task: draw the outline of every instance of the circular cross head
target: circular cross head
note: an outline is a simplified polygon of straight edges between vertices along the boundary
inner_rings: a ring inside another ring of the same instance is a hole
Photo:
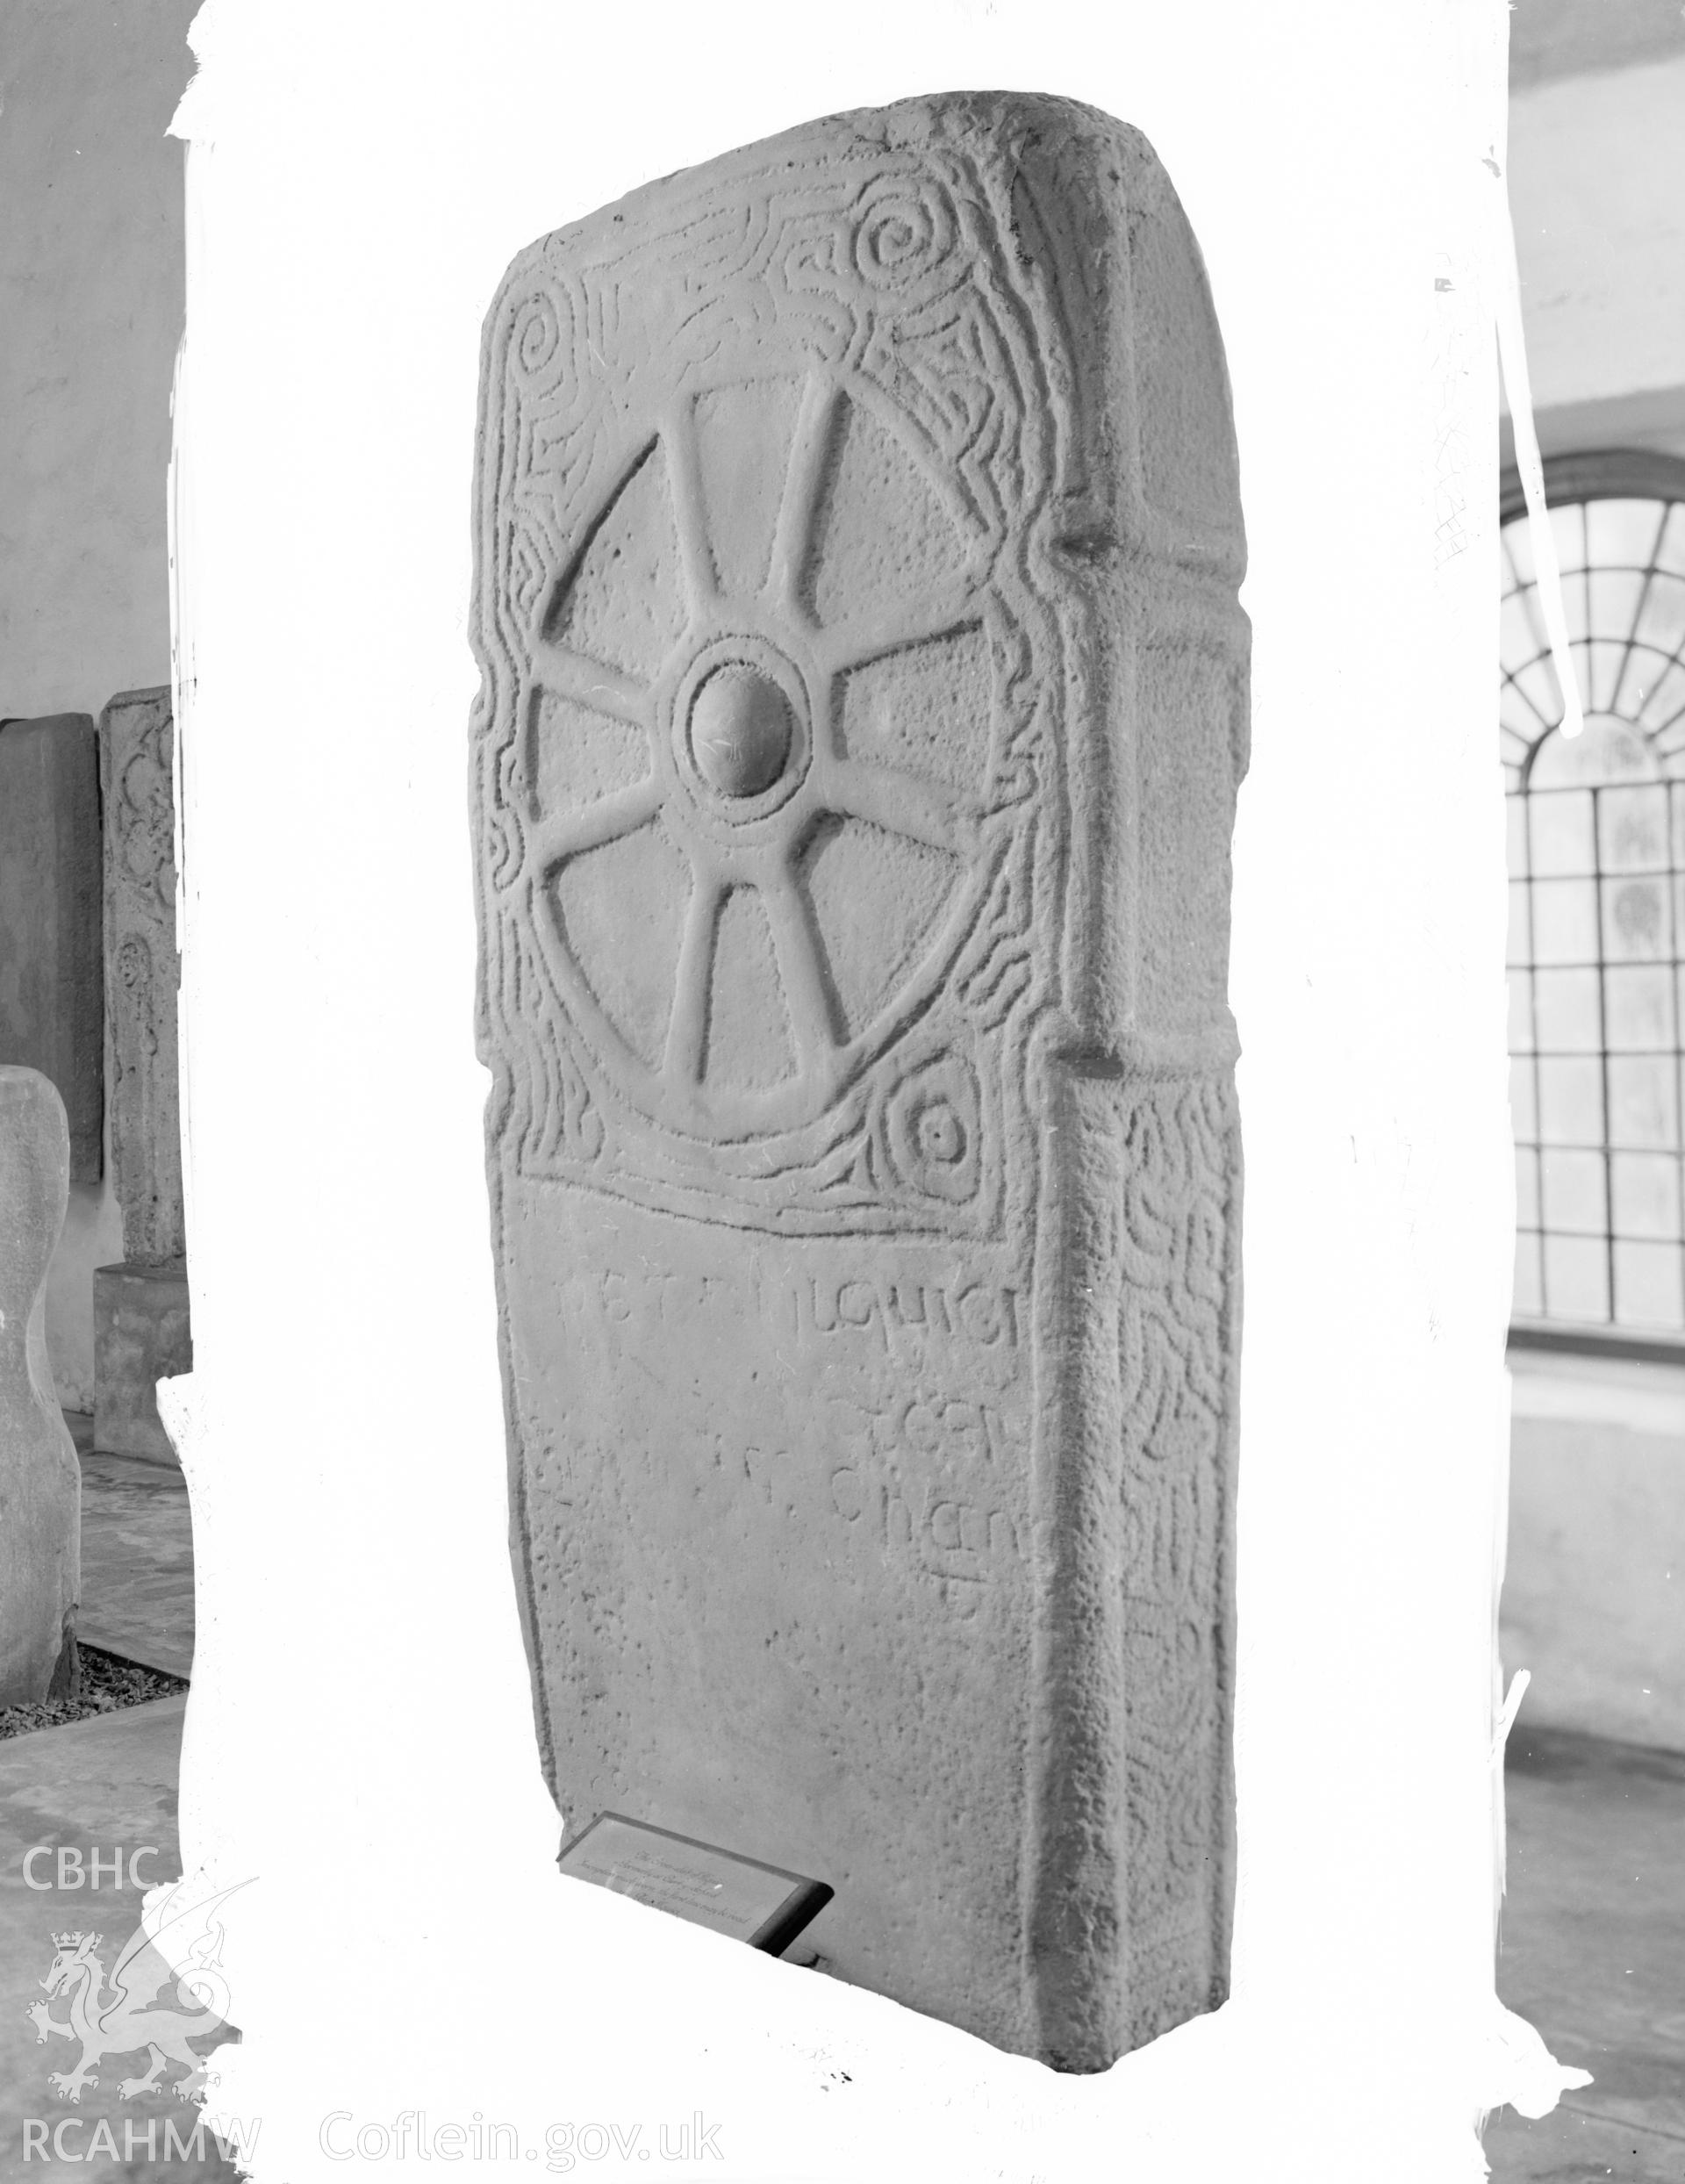
[[[691,705],[688,728],[692,752],[699,775],[721,797],[736,800],[758,796],[777,782],[789,758],[794,736],[794,722],[789,700],[775,679],[746,660],[728,660],[709,672],[698,687]]]

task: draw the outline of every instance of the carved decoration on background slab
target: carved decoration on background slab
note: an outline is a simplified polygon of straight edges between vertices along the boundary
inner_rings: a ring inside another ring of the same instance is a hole
[[[102,1451],[173,1463],[176,1459],[156,1409],[156,1381],[191,1369],[191,1347],[182,1162],[177,1023],[180,967],[176,930],[176,873],[172,700],[168,688],[119,693],[105,708],[100,724],[104,791],[107,998],[113,1066],[110,1125],[116,1188],[123,1215],[125,1261],[94,1272],[96,1442]]]
[[[176,1017],[179,963],[176,949],[173,722],[168,688],[120,693],[104,709],[100,722],[104,808],[104,904],[108,1007],[112,1034],[111,1140],[117,1192],[123,1214],[125,1258],[130,1264],[154,1266],[181,1259],[185,1249],[181,1165]]]
[[[546,1767],[570,1828],[612,1808],[830,1882],[812,1940],[835,1972],[1065,2068],[1093,2068],[1223,1991],[1229,1859],[1226,1576],[1237,1141],[1228,1112],[1227,855],[1246,701],[1241,530],[1223,360],[1193,239],[1149,147],[1110,119],[1055,99],[957,95],[818,123],[654,185],[523,253],[487,318],[478,445],[474,783],[488,1146],[520,1581]]]

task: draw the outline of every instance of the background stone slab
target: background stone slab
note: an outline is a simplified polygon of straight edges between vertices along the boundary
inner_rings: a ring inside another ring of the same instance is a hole
[[[0,1062],[38,1069],[54,1083],[64,1103],[70,1135],[70,1180],[94,1183],[101,1178],[104,1088],[99,786],[94,724],[86,715],[69,714],[0,722]]]
[[[68,1140],[63,1104],[52,1081],[35,1070],[0,1065],[0,1707],[74,1694],[75,1683],[80,1477],[75,1445],[56,1400],[45,1340],[45,1287],[48,1265],[62,1228],[68,1187]]]
[[[157,1265],[182,1259],[185,1246],[181,1160],[176,1001],[180,976],[176,930],[175,802],[171,693],[167,687],[118,693],[103,710],[99,732],[104,808],[104,963],[112,1057],[111,1140],[116,1186],[123,1216],[125,1259],[134,1264]]]
[[[101,1452],[175,1466],[178,1459],[159,1419],[155,1383],[161,1377],[190,1371],[192,1360],[188,1282],[181,1265],[147,1266],[126,1263],[96,1269],[94,1279],[96,1373],[95,1447]]]

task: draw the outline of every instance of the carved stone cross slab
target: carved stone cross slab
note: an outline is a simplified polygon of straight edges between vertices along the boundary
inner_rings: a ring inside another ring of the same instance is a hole
[[[178,1460],[156,1411],[157,1380],[191,1369],[190,1312],[186,1268],[176,1012],[179,971],[176,927],[176,868],[172,699],[168,687],[121,692],[106,705],[100,723],[104,825],[104,915],[107,1008],[112,1063],[110,1119],[117,1194],[122,1209],[125,1260],[95,1270],[96,1443],[102,1451],[172,1463]]]
[[[185,1255],[176,1021],[179,969],[176,929],[175,793],[171,692],[161,687],[119,693],[105,708],[100,722],[105,844],[104,910],[108,999],[114,1067],[111,1092],[111,1130],[116,1188],[123,1214],[125,1259],[133,1266],[157,1268],[178,1261]]]
[[[1242,535],[1225,370],[1197,249],[1162,169],[1134,131],[1065,101],[965,94],[827,119],[655,184],[531,248],[512,267],[487,320],[478,447],[474,770],[489,1159],[518,1567],[547,1768],[572,1830],[609,1807],[825,1880],[836,1893],[806,1936],[832,1972],[1063,2068],[1094,2069],[1224,1993],[1231,1859],[1230,1598],[1239,1172],[1226,987],[1230,839],[1247,722]]]

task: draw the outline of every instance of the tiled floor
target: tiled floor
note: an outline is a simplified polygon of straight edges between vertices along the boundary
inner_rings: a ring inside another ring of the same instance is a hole
[[[176,1784],[184,1699],[178,1697],[0,1742],[0,2177],[79,2178],[85,2184],[135,2184],[152,2177],[177,2184],[234,2178],[208,2137],[193,2137],[201,2111],[168,2089],[181,2071],[166,2068],[161,2089],[123,2097],[122,2085],[147,2073],[146,2051],[111,2052],[75,2101],[53,2087],[50,2074],[74,2073],[82,2050],[76,2038],[39,2031],[25,2012],[41,2002],[60,1933],[97,1935],[93,1951],[107,1975],[138,1928],[144,1888],[177,1876]],[[152,1668],[187,1676],[193,1649],[192,1541],[188,1494],[179,1470],[91,1451],[91,1419],[66,1412],[82,1469],[80,1637],[89,1644]],[[103,2022],[111,2026],[122,2011],[107,2007]]]
[[[1594,2080],[1537,2122],[1503,2109],[1488,2124],[1484,2147],[1498,2184],[1685,2184],[1685,1757],[1517,1728],[1508,1764],[1509,1882],[1498,1967],[1498,1992],[1563,2061],[1591,2071]],[[120,2098],[121,2078],[145,2066],[133,2058],[114,2065],[72,2106],[53,2094],[47,2075],[75,2060],[69,2041],[39,2043],[23,2010],[39,1997],[58,1931],[98,1930],[106,1962],[137,1926],[140,1890],[110,1884],[111,1854],[155,1844],[145,1880],[176,1874],[175,1787],[183,1701],[175,1699],[0,1743],[0,2175],[75,2176],[89,2184],[233,2177],[213,2153],[205,2166],[174,2159],[18,2165],[25,2119],[71,2120],[69,2145],[85,2150],[100,2116],[109,2117],[117,2144],[145,2147],[149,2118],[161,2152],[166,2116],[179,2129],[197,2112],[164,2094]],[[83,1461],[82,1634],[89,1642],[148,1665],[186,1675],[193,1645],[191,1536],[186,1490],[178,1472],[90,1451],[88,1421],[69,1418]],[[58,1886],[59,1847],[107,1860],[102,1890]],[[51,1889],[25,1886],[24,1855],[44,1845],[31,1871]]]
[[[1685,2184],[1685,1757],[1519,1727],[1512,1736],[1507,1772],[1508,1885],[1496,1982],[1503,2001],[1538,2028],[1559,2060],[1592,2072],[1593,2083],[1567,2094],[1550,2116],[1532,2122],[1503,2109],[1488,2128],[1485,2150],[1497,2184]]]
[[[1537,2123],[1502,2110],[1488,2127],[1485,2146],[1496,2184],[1685,2184],[1685,1758],[1583,1739],[1516,1732],[1508,1776],[1509,1885],[1497,1981],[1505,2001],[1538,2028],[1558,2058],[1591,2070],[1595,2080]],[[233,2178],[208,2140],[204,2165],[164,2158],[166,2118],[183,2132],[196,2112],[164,2093],[121,2098],[123,2078],[145,2067],[137,2058],[112,2063],[75,2105],[54,2094],[47,2074],[75,2061],[73,2044],[57,2037],[40,2044],[25,2014],[53,1959],[55,1932],[97,1930],[106,1965],[138,1924],[140,1891],[128,1884],[128,1854],[155,1845],[140,1878],[173,1878],[176,1870],[176,1778],[184,1699],[175,1699],[0,1743],[0,2175],[78,2176],[87,2184]],[[18,2163],[26,2119],[68,2126],[70,2152],[87,2148],[101,2117],[109,2119],[116,2144],[145,2147],[149,2120],[161,2159],[154,2163]],[[105,1861],[98,1890],[88,1887],[89,1855],[97,1848]],[[123,1886],[112,1886],[110,1860],[120,1850],[125,1859]],[[26,1886],[25,1855],[41,1845],[30,1875],[50,1887]],[[59,1886],[59,1849],[67,1850],[69,1887]]]
[[[42,2001],[59,1934],[95,1935],[94,1953],[107,1974],[138,1928],[144,1888],[177,1875],[176,1781],[184,1698],[176,1697],[0,1742],[0,2176],[111,2184],[233,2182],[235,2174],[207,2133],[193,2138],[200,2111],[162,2087],[124,2098],[122,2086],[147,2070],[143,2052],[115,2053],[94,2062],[95,2078],[74,2101],[51,2086],[50,2073],[73,2073],[82,2051],[76,2038],[39,2031],[25,2012]],[[106,2007],[104,2022],[122,2039],[121,2009]]]

